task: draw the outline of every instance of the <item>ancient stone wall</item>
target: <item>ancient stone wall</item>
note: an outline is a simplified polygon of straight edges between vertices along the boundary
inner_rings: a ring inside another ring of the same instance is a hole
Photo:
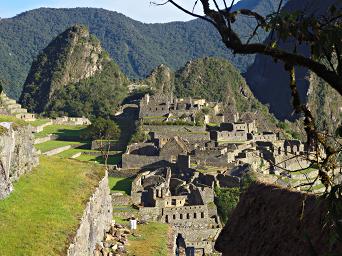
[[[105,176],[100,182],[96,190],[90,198],[85,208],[83,215],[81,219],[80,224],[72,243],[69,247],[67,253],[68,256],[93,255],[93,252],[97,243],[100,243],[104,236],[105,232],[109,229],[112,222],[112,201],[108,184],[108,172]]]
[[[195,206],[189,206],[177,207],[163,208],[162,219],[163,222],[173,224],[177,224],[196,225],[201,223],[201,219],[204,223],[207,223],[208,215],[208,210],[207,205],[199,205]]]
[[[0,136],[0,199],[3,199],[11,193],[13,189],[12,183],[17,180],[18,180],[20,176],[32,170],[32,168],[38,165],[39,161],[37,152],[34,147],[34,141],[31,128],[30,126],[19,127],[15,126],[10,123],[5,123],[8,125],[8,129],[3,126],[4,131]]]
[[[51,135],[45,136],[47,137],[37,138],[35,139],[34,142],[35,145],[38,144],[44,143],[52,140],[56,140],[58,136],[50,134]]]
[[[52,120],[48,122],[39,126],[32,126],[32,132],[34,133],[38,133],[43,131],[45,127],[46,127],[53,124]]]
[[[139,155],[123,154],[122,157],[122,168],[125,169],[137,169],[153,167],[165,167],[169,161],[170,160],[168,156],[143,156]]]
[[[72,147],[71,145],[67,145],[67,146],[60,147],[49,151],[42,153],[47,156],[51,156],[56,155],[60,153],[70,149]]]
[[[187,141],[192,142],[209,141],[210,137],[209,138],[209,133],[205,131],[205,127],[195,126],[168,125],[166,126],[148,125],[144,125],[144,130],[153,132],[155,133],[154,137],[157,138],[167,137],[168,138],[172,137],[179,136],[181,135],[182,139],[189,140]]]

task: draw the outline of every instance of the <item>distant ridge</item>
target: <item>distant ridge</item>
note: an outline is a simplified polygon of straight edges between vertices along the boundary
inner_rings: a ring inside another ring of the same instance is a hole
[[[92,8],[57,9],[47,8],[42,8],[25,12],[9,19],[0,20],[0,76],[10,82],[5,88],[6,93],[11,97],[18,98],[32,62],[37,56],[56,36],[75,24],[82,24],[88,26],[91,32],[101,41],[103,46],[128,77],[133,78],[144,78],[158,65],[165,64],[176,70],[183,66],[188,60],[210,56],[222,57],[229,60],[242,72],[246,71],[247,66],[253,63],[253,56],[232,55],[221,42],[220,38],[214,28],[204,21],[194,20],[187,22],[175,22],[163,24],[146,24],[136,21],[116,12]],[[238,4],[252,3],[255,9],[263,13],[273,12],[279,0],[245,0]],[[242,34],[248,35],[251,31],[249,24],[246,24],[246,20],[236,24]],[[264,34],[259,36],[263,40],[268,34]]]

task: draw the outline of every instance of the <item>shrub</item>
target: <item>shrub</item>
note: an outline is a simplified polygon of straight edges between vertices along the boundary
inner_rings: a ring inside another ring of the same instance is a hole
[[[215,195],[216,193],[215,201],[218,211],[218,213],[223,223],[227,222],[233,210],[234,210],[238,203],[240,195],[240,189],[238,188],[215,188]]]

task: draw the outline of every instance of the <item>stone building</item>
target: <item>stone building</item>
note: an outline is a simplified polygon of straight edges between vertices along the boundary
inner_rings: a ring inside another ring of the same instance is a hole
[[[184,241],[185,249],[188,255],[192,255],[196,252],[196,255],[206,255],[212,253],[214,242],[221,228],[220,222],[215,209],[211,208],[214,198],[213,188],[197,186],[182,179],[177,173],[173,173],[170,168],[163,168],[155,171],[150,171],[139,174],[133,182],[131,194],[133,203],[139,206],[139,211],[143,219],[159,221],[168,224],[172,227],[175,238],[181,236]]]

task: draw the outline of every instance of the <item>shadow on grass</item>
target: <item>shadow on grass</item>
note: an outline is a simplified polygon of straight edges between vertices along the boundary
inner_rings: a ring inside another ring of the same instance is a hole
[[[132,194],[131,193],[132,181],[134,180],[131,178],[126,178],[118,180],[110,187],[111,191],[122,192],[124,192],[128,195]]]
[[[61,129],[54,133],[58,138],[59,140],[72,141],[80,141],[81,134],[87,129],[85,128],[77,130],[67,129]]]
[[[107,164],[110,165],[119,165],[121,163],[122,159],[122,153],[120,153],[115,155],[111,155],[108,157],[108,161]],[[101,164],[105,164],[105,160],[104,160],[103,156],[98,156],[95,158],[95,162],[96,161]]]

